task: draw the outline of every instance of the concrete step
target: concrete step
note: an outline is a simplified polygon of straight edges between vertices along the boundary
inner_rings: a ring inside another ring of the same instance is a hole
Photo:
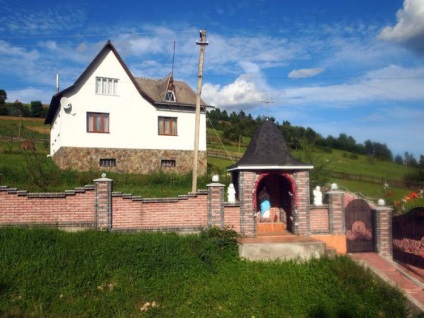
[[[326,256],[331,257],[335,257],[337,255],[337,251],[336,249],[332,247],[326,246],[326,248],[325,252]]]
[[[324,242],[305,237],[290,235],[259,236],[256,238],[244,238],[239,241],[239,253],[240,257],[250,260],[261,261],[298,259],[307,260],[313,258],[318,258],[326,255],[326,245]]]

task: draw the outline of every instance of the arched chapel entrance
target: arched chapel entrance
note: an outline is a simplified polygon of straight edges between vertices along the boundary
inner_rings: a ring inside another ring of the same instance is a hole
[[[294,211],[293,204],[296,197],[296,189],[294,185],[293,180],[290,175],[283,173],[264,173],[259,176],[255,184],[253,199],[254,200],[253,204],[256,212],[260,210],[259,193],[265,186],[269,196],[271,205],[270,214],[270,218],[265,220],[258,217],[256,219],[257,225],[262,222],[266,222],[283,223],[283,228],[290,232],[294,232],[293,224],[294,216]]]

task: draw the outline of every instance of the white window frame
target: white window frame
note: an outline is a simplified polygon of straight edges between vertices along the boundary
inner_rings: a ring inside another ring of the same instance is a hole
[[[165,101],[172,102],[176,102],[176,99],[174,91],[170,90],[168,90],[165,96]]]
[[[95,93],[98,95],[105,95],[114,96],[118,95],[118,79],[114,78],[100,77],[96,77],[95,89]]]

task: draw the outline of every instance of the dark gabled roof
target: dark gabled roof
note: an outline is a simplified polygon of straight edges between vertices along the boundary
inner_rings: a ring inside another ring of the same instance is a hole
[[[305,170],[314,168],[311,164],[304,163],[294,158],[290,152],[281,131],[277,128],[273,122],[266,120],[256,130],[254,135],[251,140],[245,153],[241,159],[235,164],[227,168],[228,171],[239,170],[273,170],[277,169],[294,170]]]
[[[125,71],[140,94],[144,98],[156,107],[164,106],[168,108],[184,108],[195,109],[196,103],[196,94],[186,83],[179,81],[174,81],[171,74],[161,80],[139,78],[135,78],[131,73],[119,54],[109,40],[84,71],[78,78],[73,85],[53,95],[44,124],[51,124],[58,109],[60,104],[60,100],[63,95],[77,85],[91,69],[91,68],[103,55],[106,50],[111,50],[114,54]],[[168,89],[169,81],[173,81],[175,88],[176,102],[168,102],[164,100],[164,95]],[[210,107],[202,100],[200,101],[203,111],[206,107]]]

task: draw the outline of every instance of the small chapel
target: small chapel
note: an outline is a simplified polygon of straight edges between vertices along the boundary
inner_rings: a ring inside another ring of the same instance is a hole
[[[239,203],[240,201],[241,234],[246,237],[255,237],[259,231],[272,228],[276,230],[285,230],[291,233],[301,235],[309,235],[309,214],[310,198],[309,173],[313,166],[302,162],[293,157],[281,132],[272,121],[266,120],[258,128],[252,138],[245,153],[238,162],[228,167],[227,171],[231,174]],[[261,194],[266,190],[269,209],[264,217],[261,210]]]

